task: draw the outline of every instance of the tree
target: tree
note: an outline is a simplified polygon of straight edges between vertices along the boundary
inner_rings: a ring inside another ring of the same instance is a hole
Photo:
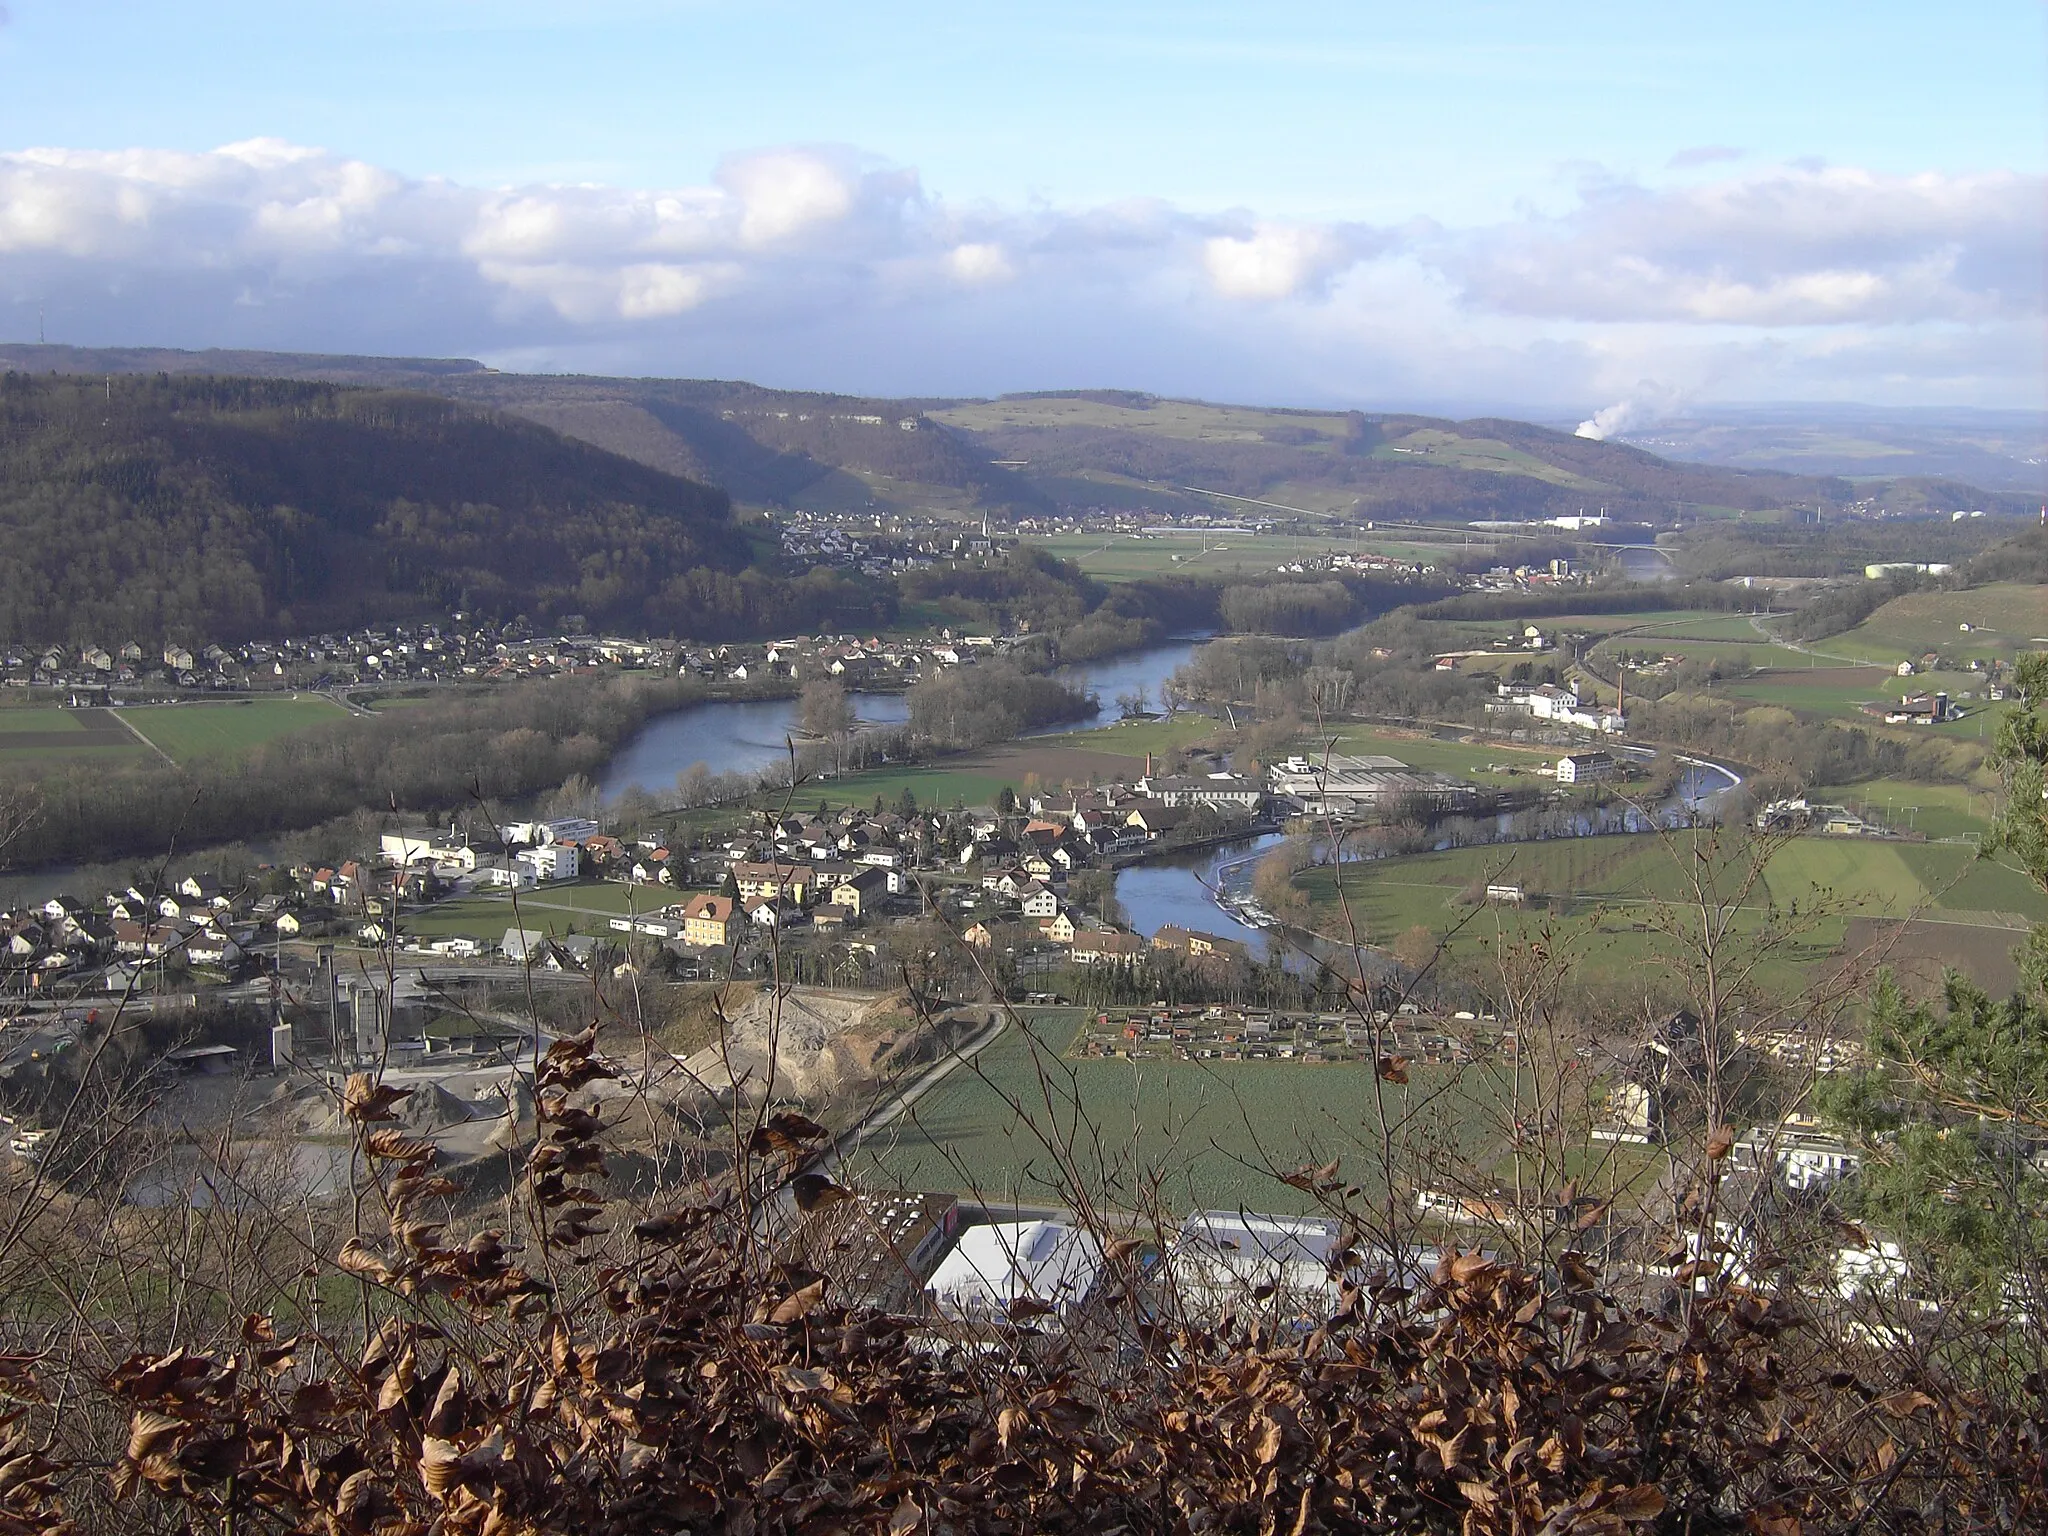
[[[905,785],[900,793],[897,804],[898,814],[906,820],[915,818],[919,814],[917,798],[911,786]]]
[[[805,732],[818,738],[833,738],[845,735],[852,729],[855,717],[851,703],[843,686],[836,681],[818,680],[808,684],[802,689],[799,700],[799,722]]]
[[[1437,955],[1438,941],[1427,925],[1417,924],[1405,930],[1396,938],[1392,947],[1396,959],[1411,970],[1422,971]]]
[[[2048,929],[2036,924],[2020,950],[2022,981],[2014,996],[1996,1001],[1958,972],[1949,971],[1939,1003],[1910,999],[1887,978],[1872,1001],[1862,1066],[1823,1082],[1820,1106],[1861,1148],[1864,1164],[1848,1195],[1852,1208],[1902,1244],[1917,1284],[1989,1311],[2017,1303],[2037,1314],[2048,1292],[2039,1221],[2048,1208],[2048,1181],[2032,1163],[2032,1148],[2048,1134]],[[2021,656],[2013,680],[2017,703],[2000,722],[1993,758],[2005,783],[2006,804],[1983,850],[2015,861],[2042,889],[2048,889],[2048,803],[2042,798],[2048,763],[2048,653]]]
[[[1260,902],[1267,910],[1284,919],[1297,920],[1308,912],[1309,905],[1308,895],[1294,884],[1294,877],[1311,863],[1311,853],[1305,838],[1290,838],[1263,855],[1254,871],[1253,889]]]
[[[1012,816],[1017,810],[1017,798],[1012,788],[1006,784],[999,791],[995,801],[995,808],[1000,816]]]
[[[713,775],[706,762],[698,760],[677,775],[676,790],[679,802],[685,809],[694,808],[708,803],[712,797],[712,785]]]

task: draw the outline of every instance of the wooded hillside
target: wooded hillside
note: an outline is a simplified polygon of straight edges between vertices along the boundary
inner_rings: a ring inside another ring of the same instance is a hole
[[[690,572],[730,572],[747,564],[750,547],[731,521],[726,495],[520,421],[422,395],[250,378],[32,376],[13,372],[0,381],[0,533],[9,555],[0,572],[0,638],[24,643],[235,640],[464,609],[496,617],[584,614],[594,623],[641,621],[652,599],[671,612],[686,605]]]

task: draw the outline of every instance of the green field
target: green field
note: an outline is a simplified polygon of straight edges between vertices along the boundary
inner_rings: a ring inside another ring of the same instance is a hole
[[[1199,533],[1192,531],[1141,537],[1127,534],[1060,535],[1041,541],[1048,551],[1078,564],[1088,574],[1104,581],[1127,581],[1169,573],[1199,574],[1268,572],[1280,566],[1355,548],[1377,549],[1371,543],[1355,545],[1351,539],[1310,538],[1264,534]],[[1228,515],[1228,504],[1218,504],[1218,514]]]
[[[181,766],[200,760],[238,755],[277,738],[350,717],[330,700],[315,694],[241,701],[128,708],[122,717]]]
[[[1708,641],[1737,642],[1765,647],[1771,644],[1767,636],[1759,633],[1748,614],[1722,614],[1691,616],[1684,620],[1656,627],[1655,634],[1675,639],[1694,639]]]
[[[627,885],[614,882],[584,880],[544,886],[519,894],[517,920],[510,893],[478,894],[441,902],[425,910],[402,914],[401,932],[404,937],[435,938],[465,936],[496,942],[513,925],[544,931],[558,937],[573,933],[606,934],[609,918],[631,912],[650,913],[682,898],[668,887]]]
[[[1043,1010],[1031,1016],[1029,1033],[1014,1027],[873,1136],[843,1168],[855,1185],[955,1191],[991,1200],[1069,1204],[1068,1182],[1046,1141],[1071,1149],[1076,1170],[1099,1196],[1124,1209],[1242,1208],[1294,1212],[1312,1209],[1311,1197],[1280,1182],[1278,1174],[1340,1158],[1343,1176],[1372,1188],[1378,1169],[1373,1073],[1359,1064],[1075,1059],[1064,1054],[1085,1017],[1077,1010]],[[1409,1087],[1388,1089],[1393,1114],[1409,1113],[1416,1137],[1440,1131],[1467,1156],[1494,1142],[1499,1106],[1486,1100],[1491,1073],[1471,1069],[1453,1087],[1448,1070],[1415,1070]]]
[[[1190,441],[1257,442],[1274,429],[1317,433],[1318,442],[1307,446],[1326,447],[1343,442],[1351,429],[1346,415],[1217,405],[1191,401],[1164,400],[1127,404],[1076,397],[1042,397],[964,403],[931,412],[932,419],[972,432],[1019,427],[1110,428]]]
[[[1872,667],[1819,666],[1768,670],[1739,680],[1715,685],[1713,692],[1753,703],[1779,706],[1802,715],[1860,719],[1863,702],[1897,698],[1915,689],[1919,679],[1898,677],[1890,670]]]
[[[1890,664],[1934,650],[1963,659],[2010,659],[2023,650],[2048,648],[2048,586],[2000,582],[1971,590],[1908,593],[1887,603],[1854,629],[1813,643],[1815,650]],[[1966,622],[1974,627],[1966,634],[1959,627]]]
[[[1552,465],[1506,443],[1491,438],[1474,438],[1435,428],[1423,428],[1376,445],[1369,456],[1393,462],[1420,463],[1435,467],[1525,475],[1567,488],[1591,491],[1602,489],[1601,484]]]
[[[37,769],[76,761],[105,762],[139,761],[150,755],[147,748],[107,710],[71,710],[51,705],[0,708],[0,768]]]
[[[1465,923],[1448,948],[1456,960],[1479,961],[1490,945],[1547,935],[1573,945],[1587,976],[1624,982],[1646,965],[1671,957],[1669,940],[1649,928],[1656,904],[1686,898],[1692,841],[1681,834],[1594,837],[1463,849],[1344,867],[1343,894],[1366,942],[1383,946],[1418,925],[1439,938]],[[1970,846],[1803,836],[1784,843],[1771,858],[1762,887],[1749,892],[1737,927],[1751,932],[1777,910],[1825,913],[1797,949],[1769,963],[1764,978],[1774,990],[1796,990],[1810,984],[1833,960],[1850,919],[1901,918],[1920,912],[1970,926],[2009,928],[2014,921],[2048,921],[2048,898],[2012,868],[1978,859]],[[1297,881],[1312,902],[1316,926],[1336,936],[1344,933],[1334,874],[1326,866],[1306,872]],[[1521,884],[1532,898],[1528,906],[1473,910],[1458,899],[1476,883]]]

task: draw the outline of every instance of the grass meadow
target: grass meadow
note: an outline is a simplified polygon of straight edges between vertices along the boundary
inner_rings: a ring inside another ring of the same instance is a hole
[[[1343,1175],[1370,1190],[1379,1182],[1374,1073],[1359,1063],[1083,1060],[1067,1053],[1086,1016],[1063,1008],[1028,1015],[1028,1029],[1012,1028],[869,1139],[843,1169],[860,1186],[944,1190],[1001,1202],[1069,1204],[1067,1171],[1046,1143],[1072,1147],[1072,1170],[1112,1205],[1140,1211],[1156,1204],[1177,1215],[1198,1207],[1306,1213],[1315,1203],[1278,1177],[1301,1166],[1338,1160]],[[1391,1112],[1408,1117],[1415,1140],[1437,1140],[1463,1157],[1480,1157],[1502,1140],[1504,1083],[1492,1068],[1412,1068],[1410,1085],[1387,1087]]]
[[[122,713],[124,719],[173,760],[182,765],[204,760],[237,756],[283,736],[351,717],[340,707],[324,697],[307,695],[290,697],[127,708]]]
[[[1453,960],[1479,963],[1497,946],[1545,935],[1573,944],[1583,974],[1603,982],[1624,984],[1638,968],[1677,958],[1652,919],[1658,904],[1685,899],[1691,839],[1641,834],[1469,848],[1344,866],[1342,895],[1366,942],[1386,946],[1416,926],[1444,939]],[[2017,922],[2048,921],[2048,899],[2018,871],[1979,857],[1966,845],[1802,836],[1778,847],[1736,925],[1753,932],[1776,914],[1823,914],[1799,946],[1765,965],[1770,987],[1786,993],[1811,985],[1834,964],[1849,922],[1921,916],[1967,927],[2009,929]],[[1335,870],[1320,866],[1298,877],[1320,930],[1340,937],[1345,932]],[[1460,899],[1474,884],[1520,884],[1529,904],[1473,910]]]

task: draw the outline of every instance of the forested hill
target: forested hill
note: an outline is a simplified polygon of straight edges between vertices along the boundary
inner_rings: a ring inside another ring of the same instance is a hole
[[[456,608],[541,622],[564,613],[690,631],[697,594],[732,582],[751,550],[731,519],[726,494],[517,420],[426,395],[276,379],[5,374],[0,389],[0,637],[12,642],[224,641],[335,627]]]
[[[1806,475],[1663,458],[1636,445],[1594,440],[1514,420],[1229,405],[1099,388],[1012,395],[991,400],[895,399],[769,389],[736,381],[504,374],[467,360],[0,345],[0,367],[96,374],[222,372],[402,387],[514,414],[656,469],[720,486],[741,504],[823,511],[934,507],[1024,515],[1102,507],[1216,512],[1233,495],[1355,520],[1535,518],[1604,508],[1619,518],[1667,525],[1706,509],[1840,509],[1868,501],[1895,511],[1964,507],[2004,512],[2030,511],[2028,498],[1939,481]]]

